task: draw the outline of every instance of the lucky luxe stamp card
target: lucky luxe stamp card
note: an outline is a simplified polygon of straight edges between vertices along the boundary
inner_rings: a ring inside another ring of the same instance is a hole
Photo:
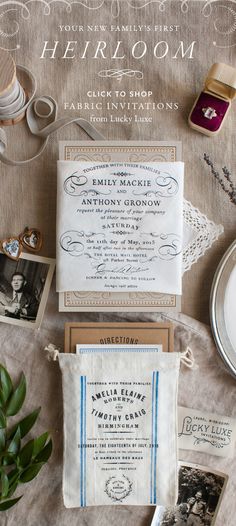
[[[223,457],[233,457],[236,437],[236,420],[227,416],[204,412],[201,411],[180,406],[178,409],[178,444],[180,449],[197,451]]]
[[[181,294],[183,220],[183,182],[184,164],[180,162],[156,163],[95,163],[58,161],[57,217],[57,291],[79,290],[84,291],[148,291],[175,294]]]

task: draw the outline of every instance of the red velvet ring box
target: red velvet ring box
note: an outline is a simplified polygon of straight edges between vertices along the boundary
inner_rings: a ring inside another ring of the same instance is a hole
[[[211,136],[216,135],[221,129],[224,123],[227,114],[231,106],[231,102],[236,95],[236,69],[223,63],[216,63],[210,69],[206,80],[204,89],[198,97],[190,113],[188,121],[190,126],[191,127],[206,135]]]

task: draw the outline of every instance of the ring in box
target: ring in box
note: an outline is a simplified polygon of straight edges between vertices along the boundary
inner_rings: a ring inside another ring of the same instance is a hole
[[[206,80],[204,89],[198,97],[190,113],[188,122],[190,126],[200,132],[209,136],[217,134],[221,130],[232,101],[236,95],[236,69],[222,63],[215,63],[210,69]]]

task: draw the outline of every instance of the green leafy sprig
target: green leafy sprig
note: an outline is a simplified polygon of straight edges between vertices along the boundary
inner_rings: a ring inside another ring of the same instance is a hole
[[[43,466],[48,460],[52,451],[52,441],[47,431],[37,438],[30,440],[22,445],[22,440],[29,432],[35,424],[41,408],[35,410],[24,418],[16,423],[8,424],[8,418],[13,417],[19,412],[24,402],[26,394],[26,381],[25,376],[22,372],[18,385],[14,387],[11,377],[5,368],[0,363],[0,511],[4,511],[11,507],[19,501],[22,496],[11,499],[19,484],[29,482],[36,477]]]

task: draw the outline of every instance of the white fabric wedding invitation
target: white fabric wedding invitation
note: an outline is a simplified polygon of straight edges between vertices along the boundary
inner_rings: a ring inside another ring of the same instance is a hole
[[[178,491],[177,460],[177,397],[180,360],[180,353],[166,353],[159,351],[158,346],[153,347],[133,346],[132,350],[107,347],[105,351],[103,346],[84,346],[81,350],[78,345],[77,354],[67,353],[59,353],[59,360],[63,381],[64,429],[63,498],[67,508],[102,505],[175,505]]]
[[[135,291],[147,291],[174,294],[181,294],[183,219],[183,180],[184,164],[180,162],[168,163],[95,163],[58,161],[57,218],[57,288],[59,292],[76,290],[85,291]]]

